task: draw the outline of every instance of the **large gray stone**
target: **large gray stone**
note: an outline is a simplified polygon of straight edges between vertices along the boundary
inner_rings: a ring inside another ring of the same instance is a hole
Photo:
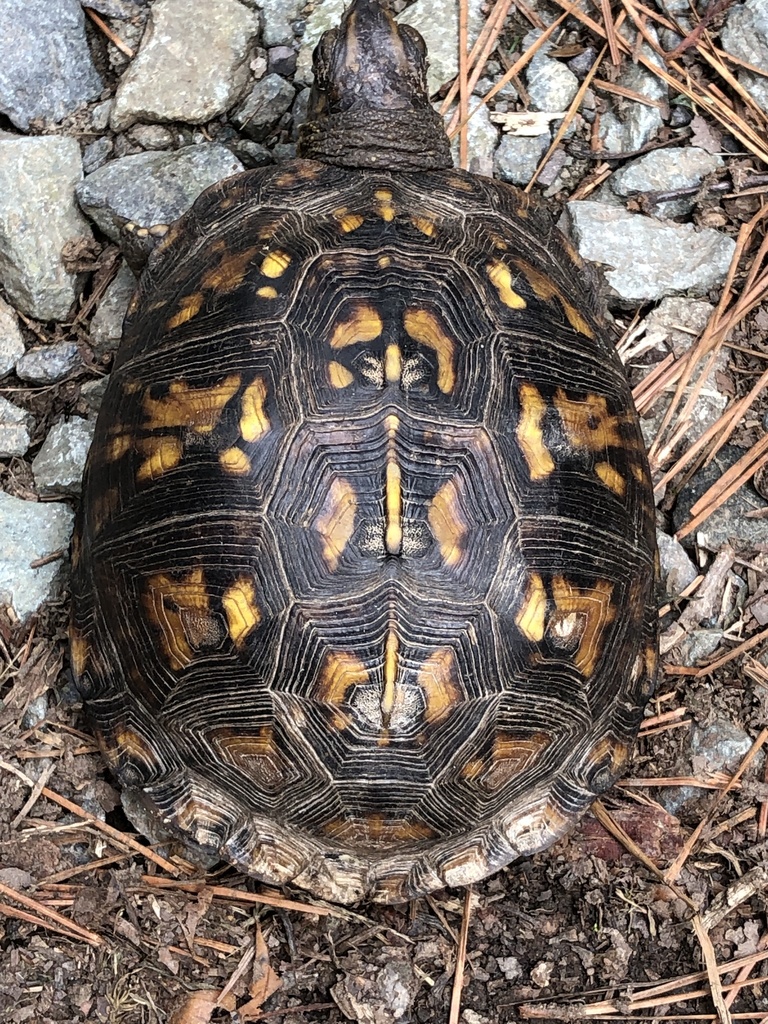
[[[593,201],[574,201],[567,205],[579,251],[583,258],[614,268],[606,271],[606,278],[621,304],[632,305],[660,299],[666,295],[681,293],[701,295],[722,283],[725,278],[735,247],[734,239],[712,229],[697,229],[690,225],[664,222]]]
[[[525,72],[527,88],[532,110],[539,111],[561,112],[567,110],[579,87],[579,81],[576,75],[564,64],[547,56],[553,45],[550,40],[541,46],[530,61]],[[542,31],[537,29],[530,32],[524,37],[522,44],[523,51],[527,50],[542,35]]]
[[[249,76],[248,62],[259,28],[259,16],[236,0],[207,0],[198,31],[190,28],[190,6],[188,0],[156,0],[152,7],[139,53],[123,76],[117,90],[111,116],[112,127],[117,131],[123,130],[138,120],[169,122],[204,123],[224,113],[237,101],[247,84]]]
[[[102,83],[92,63],[84,28],[84,16],[79,0],[1,0],[0,5],[0,113],[6,114],[15,125],[26,132],[32,119],[50,123],[57,122],[100,94]]]
[[[615,194],[625,197],[644,192],[660,192],[697,186],[705,177],[723,166],[723,159],[718,155],[709,153],[699,147],[685,147],[678,149],[661,149],[644,155],[614,172],[610,179],[610,185]],[[691,208],[692,200],[684,199],[656,204],[653,214],[660,217],[681,216]]]
[[[504,135],[496,151],[494,162],[494,175],[504,181],[519,185],[526,185],[530,180],[551,142],[551,135],[547,132],[537,136],[517,136],[510,134]]]
[[[0,298],[0,378],[4,377],[13,370],[17,361],[24,353],[25,348],[21,332],[15,312],[9,305]]]
[[[57,423],[50,431],[38,454],[32,462],[32,468],[38,493],[42,496],[80,493],[82,477],[88,452],[92,441],[95,423],[79,417],[73,417],[70,421]]]
[[[468,154],[468,169],[474,173],[489,176],[493,176],[494,156],[498,142],[498,131],[491,121],[487,105],[483,105],[473,113],[467,124]],[[456,165],[459,165],[459,139],[458,135],[452,140],[452,151]],[[454,108],[446,116],[447,123]]]
[[[216,182],[244,170],[240,161],[224,146],[206,143],[166,153],[150,152],[130,155],[110,162],[87,177],[77,189],[77,196],[82,207],[104,233],[119,242],[122,227],[127,220],[146,226],[173,222],[185,212],[203,190]]]
[[[11,606],[19,620],[24,621],[54,594],[56,580],[61,563],[57,560],[33,569],[31,564],[68,547],[75,515],[66,504],[53,502],[39,503],[21,500],[0,491],[0,601]]]
[[[748,0],[743,4],[734,6],[729,11],[725,25],[721,33],[721,42],[724,50],[734,56],[760,69],[768,76],[768,0]],[[743,69],[737,69],[737,76],[740,83],[764,112],[768,113],[768,78]]]
[[[17,308],[38,320],[65,319],[76,294],[77,278],[65,269],[61,253],[65,243],[79,237],[92,238],[91,229],[76,206],[75,188],[82,178],[80,149],[76,139],[63,137],[12,137],[7,135],[0,138],[0,280]]]

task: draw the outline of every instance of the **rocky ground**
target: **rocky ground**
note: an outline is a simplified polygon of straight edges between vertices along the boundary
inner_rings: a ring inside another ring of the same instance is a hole
[[[205,187],[235,172],[290,159],[307,103],[313,45],[344,8],[342,0],[153,0],[0,0],[0,378],[0,1017],[4,1021],[204,1024],[208,1021],[458,1021],[479,1024],[535,1019],[768,1020],[768,959],[765,731],[768,703],[768,375],[764,205],[768,186],[768,6],[765,1],[616,5],[608,22],[590,5],[468,2],[469,43],[498,15],[502,31],[471,83],[470,111],[496,86],[495,95],[468,121],[465,164],[545,196],[584,257],[604,267],[604,291],[635,392],[657,482],[659,539],[666,595],[661,619],[665,675],[650,706],[628,777],[567,840],[465,892],[447,892],[405,907],[340,910],[260,887],[222,868],[202,887],[177,850],[148,850],[127,821],[80,715],[66,651],[67,551],[84,462],[134,279],[115,245],[124,220],[150,224],[175,220]],[[393,7],[428,39],[435,101],[455,121],[448,85],[458,73],[459,0],[395,0]]]

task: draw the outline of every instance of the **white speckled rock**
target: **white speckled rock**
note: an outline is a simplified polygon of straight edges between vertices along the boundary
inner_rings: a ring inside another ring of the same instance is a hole
[[[768,78],[763,76],[768,74],[768,0],[748,0],[744,4],[736,5],[730,9],[726,23],[721,33],[722,46],[728,53],[762,70],[765,75],[758,75],[753,72],[736,69],[739,81],[763,111],[768,112]]]
[[[79,237],[93,238],[90,227],[80,212],[75,201],[75,188],[82,178],[80,147],[73,137],[16,137],[5,135],[0,138],[0,280],[14,304],[25,313],[39,320],[65,319],[76,294],[77,278],[65,269],[61,253],[66,242]]]
[[[4,377],[13,370],[16,363],[24,354],[25,348],[21,332],[16,315],[13,309],[0,298],[0,377]]]
[[[120,132],[138,120],[171,122],[204,123],[222,114],[238,100],[249,79],[248,60],[259,29],[259,16],[236,0],[206,0],[199,25],[190,25],[190,6],[188,0],[158,0],[154,3],[139,53],[123,76],[116,93],[111,115],[113,129]]]
[[[632,305],[661,299],[665,295],[681,293],[700,296],[723,282],[735,248],[734,239],[712,229],[697,229],[687,224],[671,224],[592,201],[577,201],[568,203],[568,211],[581,257],[607,266],[606,279],[620,301]]]
[[[262,38],[263,44],[268,47],[284,44],[292,44],[294,37],[291,22],[298,19],[305,5],[305,0],[258,0],[258,6],[262,12],[263,25]]]
[[[22,500],[0,491],[0,601],[11,606],[17,618],[23,622],[55,593],[55,585],[61,563],[56,561],[34,568],[30,564],[68,547],[75,515],[66,504],[53,502],[40,503]]]
[[[27,410],[20,408],[4,398],[0,397],[0,457],[23,456],[29,448],[31,442],[29,430],[33,418]]]
[[[60,422],[51,429],[40,450],[32,463],[32,468],[38,493],[42,496],[56,495],[61,493],[80,494],[82,477],[88,452],[92,441],[95,423],[79,417],[74,417],[68,422]]]

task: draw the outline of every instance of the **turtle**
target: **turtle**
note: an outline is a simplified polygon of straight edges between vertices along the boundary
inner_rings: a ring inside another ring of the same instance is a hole
[[[73,549],[71,667],[104,756],[118,783],[189,849],[223,860],[265,884],[297,886],[336,903],[399,902],[479,880],[562,837],[624,769],[658,671],[653,490],[639,423],[607,314],[582,261],[540,204],[506,183],[454,168],[443,123],[429,101],[426,46],[417,31],[396,21],[383,0],[355,0],[314,50],[314,88],[295,160],[238,174],[207,189],[155,245],[129,307],[86,469]]]

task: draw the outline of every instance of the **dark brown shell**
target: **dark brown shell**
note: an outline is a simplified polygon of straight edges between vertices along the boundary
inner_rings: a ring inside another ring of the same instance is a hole
[[[297,883],[334,900],[401,900],[447,885],[468,883],[553,842],[622,771],[656,672],[653,496],[641,436],[625,375],[583,280],[584,270],[545,217],[509,186],[454,171],[391,175],[299,162],[243,174],[209,189],[160,245],[133,303],[91,450],[75,549],[74,669],[112,769],[124,786],[139,790],[173,828],[262,880]]]

